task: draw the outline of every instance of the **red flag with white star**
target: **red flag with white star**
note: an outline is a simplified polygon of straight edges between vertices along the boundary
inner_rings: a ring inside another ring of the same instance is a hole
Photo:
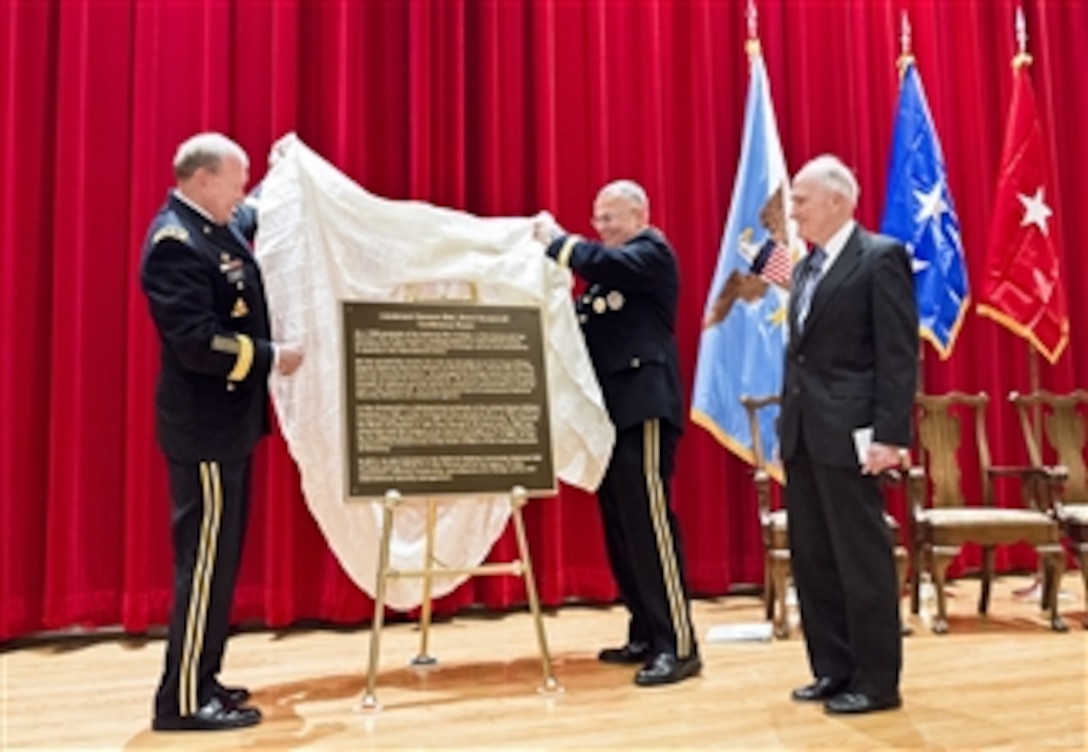
[[[1065,294],[1061,279],[1056,224],[1052,207],[1055,201],[1047,148],[1027,68],[1028,57],[1020,55],[1014,63],[1013,93],[1005,135],[977,313],[993,319],[1027,340],[1053,364],[1068,344],[1069,320]]]

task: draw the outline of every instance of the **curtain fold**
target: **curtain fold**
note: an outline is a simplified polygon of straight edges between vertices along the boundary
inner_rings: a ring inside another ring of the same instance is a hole
[[[684,380],[691,385],[703,306],[714,269],[737,161],[747,79],[745,4],[705,0],[539,0],[529,3],[470,0],[143,3],[136,0],[16,0],[0,9],[0,591],[0,641],[45,629],[119,624],[133,632],[166,622],[170,601],[169,503],[165,466],[153,439],[153,394],[159,347],[138,284],[139,251],[147,223],[172,183],[170,164],[176,144],[198,129],[224,130],[249,150],[254,181],[263,175],[271,142],[290,130],[368,190],[391,198],[424,200],[485,215],[528,214],[548,208],[566,229],[588,235],[591,201],[600,184],[622,176],[639,180],[650,193],[652,218],[678,249],[683,280],[678,330]],[[862,187],[859,219],[873,228],[880,224],[897,92],[900,12],[910,16],[913,49],[943,146],[972,282],[979,279],[1012,83],[1015,8],[1023,4],[1039,111],[1053,159],[1056,196],[1048,197],[1069,298],[1088,280],[1088,261],[1075,244],[1088,234],[1088,145],[1081,132],[1088,119],[1088,5],[1076,0],[910,0],[858,3],[847,0],[767,0],[758,3],[759,30],[789,169],[822,152],[835,152],[856,170]],[[349,623],[370,618],[374,606],[340,571],[299,495],[298,474],[279,436],[272,436],[255,456],[253,509],[233,618],[279,626],[307,618]],[[747,469],[698,428],[690,425],[679,450],[675,490],[692,591],[708,596],[763,579],[754,494]],[[923,370],[926,390],[985,390],[993,397],[989,424],[995,461],[1006,465],[1027,460],[1007,392],[1030,388],[1028,345],[970,309],[950,359],[926,355]],[[541,597],[546,604],[615,598],[593,497],[564,488],[557,498],[533,501],[525,512]],[[1038,362],[1040,383],[1057,392],[1088,385],[1088,307],[1072,305],[1070,348],[1054,366]],[[524,587],[516,578],[476,578],[436,604],[442,614],[476,603],[496,608],[525,603]],[[1032,552],[1015,547],[1000,556],[1002,569],[1035,567]],[[492,552],[497,561],[516,555],[511,530]],[[958,571],[976,566],[977,552],[968,550]]]

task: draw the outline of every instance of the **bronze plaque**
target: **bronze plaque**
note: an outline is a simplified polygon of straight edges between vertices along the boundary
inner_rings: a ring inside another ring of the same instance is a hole
[[[403,495],[506,493],[520,484],[532,495],[554,494],[555,489],[540,313],[538,308],[447,303],[344,302],[342,306],[348,497],[373,498],[395,489]]]

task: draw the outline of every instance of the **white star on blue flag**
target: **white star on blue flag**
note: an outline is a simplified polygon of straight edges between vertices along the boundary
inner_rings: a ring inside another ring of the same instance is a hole
[[[968,303],[969,289],[959,223],[948,185],[943,155],[920,79],[911,60],[906,65],[900,89],[888,175],[885,208],[881,231],[902,241],[911,253],[921,336],[931,342],[943,360],[950,354]]]

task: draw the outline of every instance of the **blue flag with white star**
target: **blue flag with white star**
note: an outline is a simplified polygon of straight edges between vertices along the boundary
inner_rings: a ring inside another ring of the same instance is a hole
[[[884,213],[881,232],[903,241],[911,255],[921,337],[929,341],[943,360],[950,355],[968,305],[969,288],[959,223],[951,196],[943,155],[919,75],[913,62],[908,60],[903,73],[893,135]]]

